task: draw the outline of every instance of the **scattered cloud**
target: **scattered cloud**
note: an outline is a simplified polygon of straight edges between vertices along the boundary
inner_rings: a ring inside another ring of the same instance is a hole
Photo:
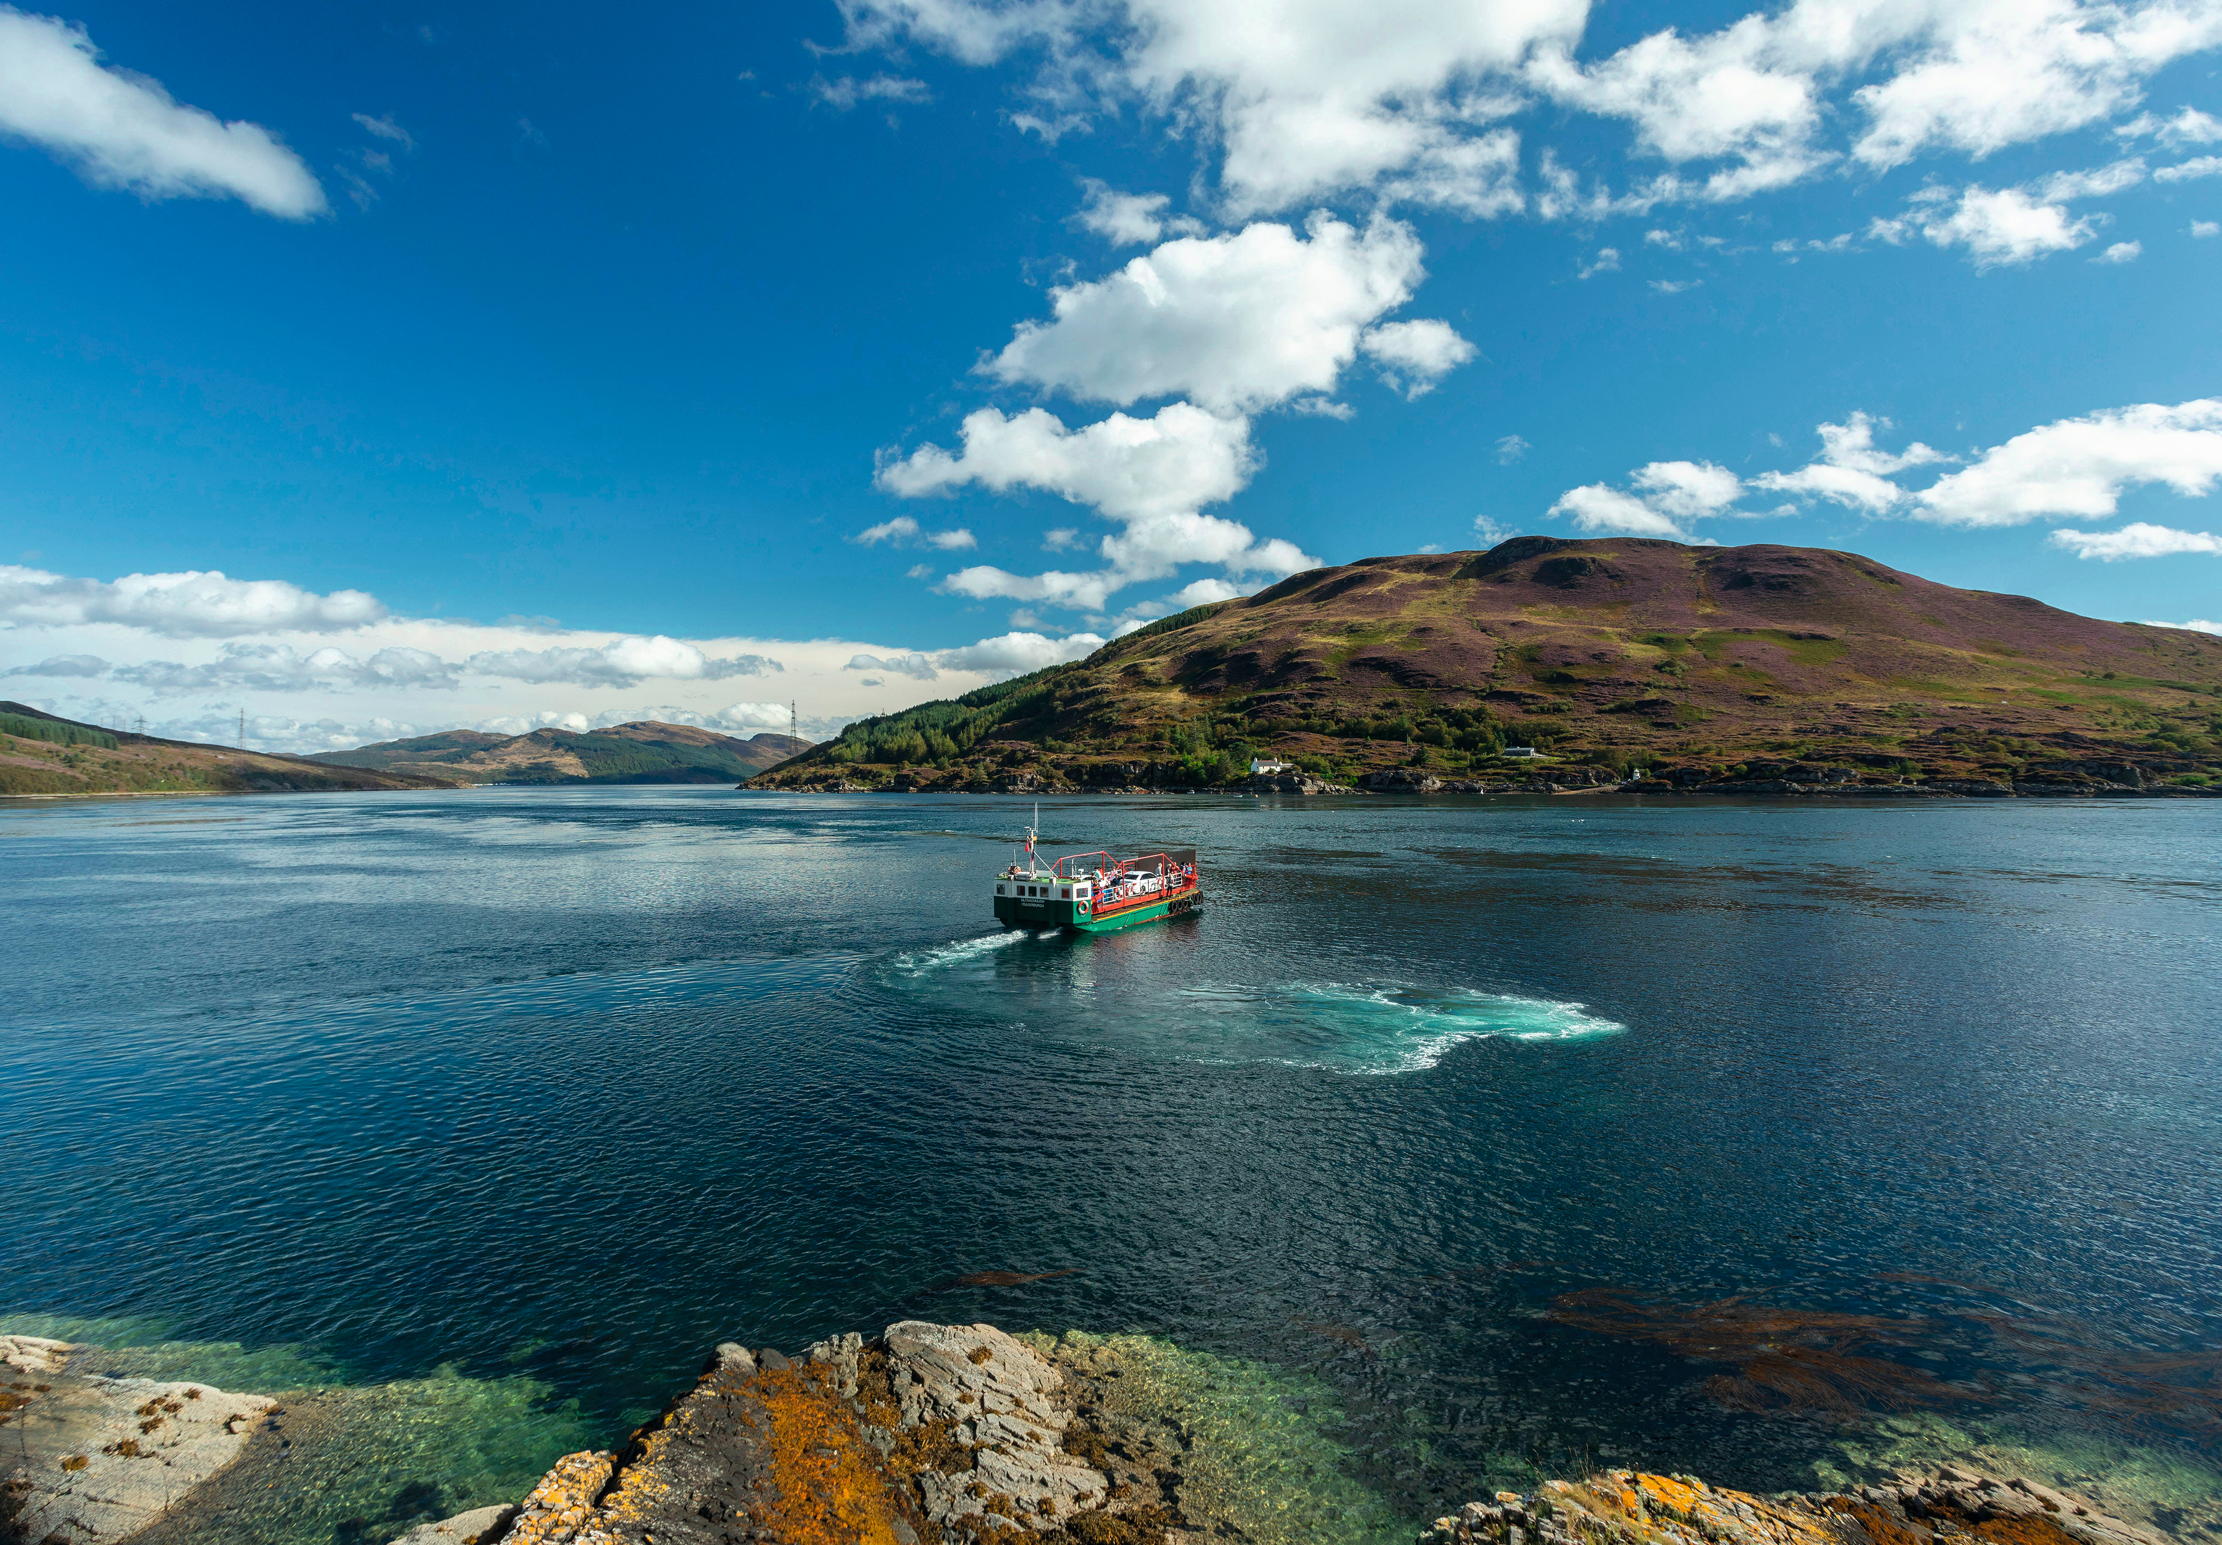
[[[2148,139],[2170,148],[2222,141],[2222,118],[2186,106],[2173,115],[2163,118],[2148,112],[2115,127],[2113,132],[2123,140]]]
[[[91,654],[70,654],[49,657],[36,663],[0,670],[0,676],[13,677],[29,676],[52,679],[95,678],[105,675],[110,669],[109,661]]]
[[[403,150],[414,150],[415,141],[411,134],[390,116],[375,116],[357,112],[350,115],[356,124],[375,137],[393,143]]]
[[[907,516],[898,516],[860,531],[851,540],[862,545],[925,546],[942,550],[968,549],[977,545],[974,534],[966,528],[931,531],[924,529],[916,519]]]
[[[1245,486],[1256,465],[1245,418],[1217,416],[1187,402],[1174,402],[1145,419],[1120,413],[1075,430],[1042,408],[1029,409],[1011,417],[987,407],[968,415],[960,427],[960,452],[929,446],[882,465],[877,481],[892,493],[914,497],[975,483],[996,492],[1037,488],[1092,507],[1120,527],[1097,544],[1106,567],[1096,571],[1019,575],[991,566],[974,566],[947,576],[942,586],[955,594],[1101,609],[1111,593],[1129,584],[1168,575],[1184,564],[1205,562],[1232,574],[1260,572],[1278,575],[1316,566],[1317,561],[1282,539],[1260,541],[1241,523],[1199,513],[1201,506],[1224,501]]]
[[[2212,238],[2222,234],[2222,222],[2193,220],[2189,227],[2189,234],[2196,239]]]
[[[1161,193],[1141,194],[1121,192],[1094,178],[1083,179],[1084,204],[1074,221],[1116,245],[1154,244],[1166,235],[1203,235],[1207,227],[1191,216],[1168,216],[1169,196]]]
[[[1013,631],[968,645],[936,652],[935,659],[945,669],[974,672],[1000,679],[1087,657],[1107,641],[1094,633],[1080,632],[1057,638],[1033,631]]]
[[[2180,630],[2195,631],[2222,636],[2222,621],[2206,619],[2194,619],[2177,622],[2158,621],[2147,619],[2144,625],[2175,628]]]
[[[2132,558],[2148,558],[2192,553],[2222,555],[2222,535],[2182,530],[2156,524],[2133,522],[2111,531],[2095,532],[2065,528],[2053,531],[2047,541],[2071,551],[2079,558],[2112,562]]]
[[[843,669],[853,671],[867,671],[887,675],[897,675],[928,681],[939,679],[939,673],[927,655],[921,652],[912,652],[907,654],[893,655],[855,654]]]
[[[1411,400],[1427,393],[1448,373],[1476,357],[1477,349],[1446,323],[1432,318],[1376,324],[1359,334],[1359,349],[1377,364],[1385,380]]]
[[[2135,261],[2142,253],[2143,249],[2141,243],[2133,241],[2110,244],[2101,254],[2091,261],[2109,264],[2123,264]]]
[[[1051,320],[1024,322],[988,367],[1001,381],[1061,390],[1078,399],[1126,406],[1144,399],[1179,395],[1219,414],[1255,411],[1306,393],[1332,393],[1342,372],[1357,356],[1363,331],[1408,300],[1422,275],[1420,242],[1408,225],[1376,218],[1361,228],[1327,215],[1314,215],[1301,233],[1287,225],[1262,221],[1218,237],[1176,237],[1101,279],[1066,286],[1053,292]]]
[[[2208,155],[2157,169],[2152,174],[2156,181],[2167,183],[2222,175],[2222,156]]]
[[[1948,188],[1929,188],[1914,196],[1907,215],[1875,222],[1869,234],[1894,243],[1915,235],[1937,246],[1966,248],[1978,269],[2018,264],[2084,245],[2096,231],[2091,218],[2073,218],[2063,204],[2042,202],[2020,189],[1992,190],[1972,185],[1960,191],[1956,201]]]
[[[283,581],[242,581],[213,570],[127,575],[113,581],[73,578],[26,567],[0,564],[0,622],[28,626],[55,626],[107,622],[172,637],[225,637],[277,631],[333,632],[360,627],[388,616],[387,609],[371,595],[352,589],[319,594]]]
[[[1684,540],[1689,536],[1677,522],[1637,497],[1604,484],[1588,484],[1567,491],[1552,505],[1549,514],[1569,518],[1582,530],[1595,533],[1632,535]]]
[[[917,497],[975,483],[998,493],[1020,488],[1042,489],[1095,508],[1113,520],[1130,522],[1183,513],[1230,498],[1245,485],[1257,465],[1245,419],[1211,413],[1191,403],[1175,401],[1146,419],[1117,412],[1100,422],[1072,430],[1046,409],[1032,408],[1011,416],[989,406],[967,415],[959,427],[962,449],[954,454],[934,445],[881,464],[879,486],[904,497]]]
[[[155,660],[113,668],[112,679],[144,687],[159,697],[231,689],[266,691],[343,690],[374,687],[453,689],[457,684],[457,667],[426,651],[403,647],[386,647],[361,658],[332,646],[303,652],[283,643],[226,643],[215,660],[194,664]]]
[[[1686,521],[1726,510],[1743,494],[1743,484],[1733,472],[1712,463],[1677,460],[1652,462],[1631,473],[1632,492],[1599,483],[1567,490],[1548,512],[1568,518],[1585,531],[1687,540]]]
[[[125,189],[148,199],[175,197],[234,197],[267,214],[298,221],[322,214],[329,208],[322,188],[301,158],[266,128],[244,121],[225,122],[199,108],[177,103],[159,83],[138,74],[105,66],[86,31],[61,20],[0,6],[0,132],[39,145],[67,163],[95,186]]]
[[[1579,265],[1577,269],[1577,279],[1586,280],[1599,274],[1618,271],[1621,266],[1621,254],[1617,248],[1608,246],[1600,248],[1589,262]]]
[[[1897,506],[1908,494],[1889,477],[1905,469],[1946,460],[1943,454],[1917,441],[1898,453],[1885,452],[1875,445],[1875,430],[1890,427],[1889,421],[1856,411],[1842,424],[1823,423],[1817,430],[1824,446],[1820,457],[1808,466],[1789,473],[1770,472],[1751,479],[1754,488],[1790,494],[1794,497],[1825,500],[1866,514],[1881,514]]]
[[[886,74],[867,76],[816,77],[807,86],[815,101],[839,111],[847,111],[869,103],[910,104],[932,101],[931,89],[921,80]]]
[[[631,687],[646,679],[719,679],[781,671],[780,662],[756,653],[715,659],[692,644],[661,635],[625,637],[599,647],[558,647],[536,650],[481,651],[463,661],[463,668],[476,674],[503,677],[529,683],[560,683],[596,687]]]
[[[2001,526],[2054,517],[2107,517],[2117,513],[2120,493],[2128,486],[2158,482],[2186,496],[2205,494],[2222,481],[2222,397],[2171,405],[2144,404],[2062,420],[2032,429],[1988,450],[1966,468],[1946,476],[1918,496],[1912,512],[1924,519],[1960,526]]]
[[[1040,66],[1023,89],[1033,106],[1011,118],[1066,129],[1136,104],[1190,131],[1212,151],[1220,204],[1237,219],[1363,191],[1486,218],[1530,207],[1552,218],[1679,199],[1726,200],[1783,187],[1830,169],[1869,175],[1934,151],[1978,157],[2100,123],[2136,107],[2148,80],[2173,61],[2222,44],[2222,12],[2206,0],[1796,0],[1707,32],[1661,29],[1599,58],[1577,58],[1592,7],[1584,0],[1445,6],[1426,0],[1307,0],[847,0],[851,47],[915,41],[977,66],[1030,50]],[[1533,191],[1519,186],[1519,116],[1567,108],[1627,122],[1636,155],[1667,167],[1628,195],[1582,191],[1542,147]],[[2200,143],[2214,131],[2210,115],[2190,109],[2123,122],[2119,134],[2164,145]]]
[[[1493,447],[1496,460],[1501,465],[1510,465],[1522,459],[1531,447],[1530,442],[1519,434],[1508,434],[1498,439]]]

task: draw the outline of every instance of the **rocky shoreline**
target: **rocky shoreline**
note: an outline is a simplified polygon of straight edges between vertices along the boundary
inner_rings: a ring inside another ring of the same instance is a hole
[[[2136,763],[2073,763],[2044,768],[2041,775],[2010,779],[1974,777],[1915,778],[1860,773],[1839,765],[1798,762],[1763,762],[1742,765],[1733,771],[1699,767],[1670,768],[1654,775],[1625,778],[1607,768],[1582,764],[1543,767],[1516,777],[1460,778],[1405,767],[1366,773],[1351,786],[1300,772],[1268,774],[1226,787],[1085,784],[1027,775],[957,785],[899,775],[882,785],[833,778],[817,784],[756,791],[790,793],[989,793],[1007,795],[1156,795],[1229,794],[1310,796],[1369,795],[1633,794],[1651,796],[1785,796],[1801,798],[2110,798],[2198,799],[2222,797],[2222,786],[2153,782]]]
[[[1339,1539],[1411,1540],[1416,1532],[1383,1515],[1359,1517],[1361,1491],[1309,1464],[1245,1451],[1225,1420],[1164,1398],[1164,1344],[1140,1337],[1010,1335],[991,1326],[902,1321],[869,1339],[851,1333],[819,1342],[798,1356],[722,1344],[693,1385],[615,1450],[574,1452],[557,1461],[528,1495],[408,1529],[393,1545],[1320,1545],[1327,1518]],[[74,1344],[31,1337],[0,1337],[0,1540],[13,1545],[111,1545],[122,1541],[225,1540],[224,1511],[210,1500],[285,1444],[286,1412],[274,1397],[73,1372]],[[1827,1494],[1763,1497],[1625,1469],[1472,1502],[1416,1531],[1418,1545],[1925,1545],[1981,1539],[2004,1545],[2160,1545],[2162,1539],[2063,1492],[1948,1466],[1933,1473]]]

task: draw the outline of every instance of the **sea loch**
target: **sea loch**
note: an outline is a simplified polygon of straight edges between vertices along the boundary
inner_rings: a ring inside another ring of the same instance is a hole
[[[1399,1539],[1444,1505],[1606,1463],[1788,1489],[1902,1459],[1991,1455],[2197,1537],[2222,1520],[2208,1353],[2222,1334],[2222,1228],[2213,1205],[2222,1135],[2222,807],[2210,802],[1679,802],[1622,797],[1459,800],[1060,799],[1042,804],[1044,849],[1193,845],[1211,862],[1213,910],[1118,936],[1001,933],[978,904],[1030,807],[999,798],[782,796],[699,789],[495,790],[38,805],[0,811],[0,929],[10,957],[0,1181],[11,1200],[0,1328],[104,1344],[120,1368],[262,1391],[308,1387],[349,1431],[229,1526],[240,1541],[379,1540],[463,1506],[515,1499],[558,1453],[616,1442],[726,1337],[784,1346],[906,1318],[1151,1336],[1256,1379],[1338,1444],[1339,1538]]]

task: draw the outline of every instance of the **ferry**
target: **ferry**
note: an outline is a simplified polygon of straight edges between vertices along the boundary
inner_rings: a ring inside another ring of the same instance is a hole
[[[1189,912],[1202,904],[1195,849],[1173,849],[1122,860],[1105,851],[1071,855],[1042,866],[1036,851],[1037,830],[1029,825],[1022,859],[1008,866],[995,880],[994,916],[1007,927],[1104,932]]]

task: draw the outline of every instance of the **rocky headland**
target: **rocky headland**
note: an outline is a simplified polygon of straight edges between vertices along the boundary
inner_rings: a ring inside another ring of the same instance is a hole
[[[1418,1538],[1418,1545],[1912,1545],[1985,1539],[2003,1545],[2156,1545],[2166,1537],[2111,1517],[2089,1502],[2032,1482],[1951,1468],[1832,1493],[1761,1497],[1687,1478],[1616,1470],[1469,1503],[1421,1528],[1398,1524],[1313,1450],[1279,1447],[1176,1392],[1163,1343],[1131,1336],[1008,1334],[991,1326],[901,1321],[875,1337],[835,1336],[795,1356],[725,1343],[690,1387],[616,1449],[563,1456],[525,1497],[410,1528],[393,1545],[1270,1545]],[[227,1540],[225,1495],[280,1484],[288,1415],[274,1397],[73,1371],[77,1345],[33,1337],[0,1337],[0,1539],[19,1545]]]

